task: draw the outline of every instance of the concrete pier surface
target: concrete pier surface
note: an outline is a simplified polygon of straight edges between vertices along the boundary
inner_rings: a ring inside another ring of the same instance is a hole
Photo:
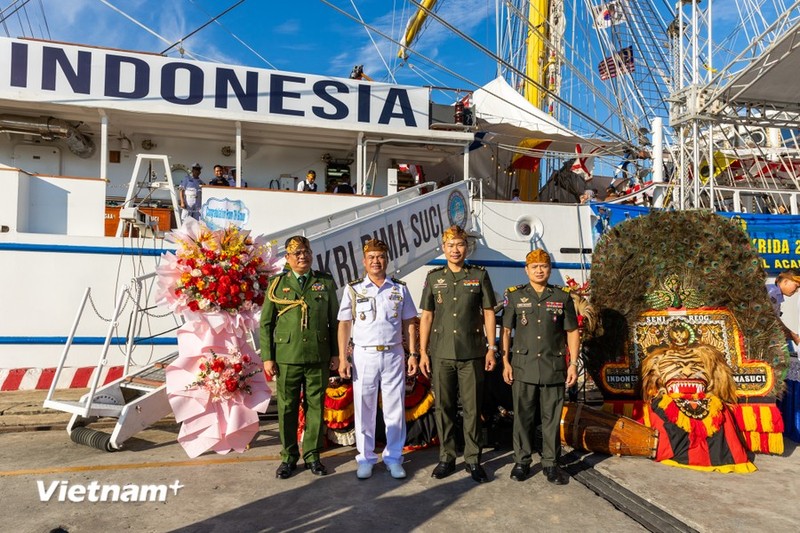
[[[380,463],[371,479],[361,481],[356,478],[355,451],[350,447],[330,448],[322,456],[330,475],[317,477],[300,467],[289,480],[275,479],[274,472],[280,461],[276,421],[263,420],[260,432],[247,453],[222,455],[209,453],[190,460],[176,441],[178,426],[169,417],[129,440],[123,450],[111,453],[72,443],[64,429],[68,416],[42,409],[43,391],[0,393],[0,494],[3,502],[2,531],[37,532],[174,531],[189,532],[272,531],[469,532],[485,529],[493,531],[698,531],[796,531],[800,520],[800,506],[795,505],[800,487],[800,453],[788,439],[784,457],[756,455],[757,472],[745,475],[705,473],[665,466],[647,459],[575,452],[567,456],[572,477],[566,487],[548,484],[536,463],[531,478],[519,483],[509,478],[514,458],[510,449],[486,449],[483,460],[491,482],[479,485],[470,479],[459,459],[457,473],[441,481],[429,476],[439,457],[435,448],[405,454],[406,480],[394,480]],[[659,513],[666,521],[634,519],[644,506],[646,513]],[[114,485],[123,496],[114,500]],[[157,501],[135,501],[143,495]]]

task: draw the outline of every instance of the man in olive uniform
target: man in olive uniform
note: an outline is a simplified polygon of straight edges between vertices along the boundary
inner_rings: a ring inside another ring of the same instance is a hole
[[[562,485],[567,483],[567,475],[557,465],[557,452],[560,448],[559,426],[564,399],[565,386],[570,387],[577,382],[577,363],[580,341],[576,311],[571,296],[561,288],[548,284],[551,268],[550,255],[538,248],[527,255],[525,270],[530,283],[508,288],[505,295],[502,344],[503,348],[503,379],[511,385],[514,411],[513,438],[515,461],[510,477],[521,482],[529,475],[535,426],[534,421],[537,410],[541,412],[543,444],[541,463],[547,480],[552,483]],[[511,349],[511,334],[513,328],[515,332],[513,347]],[[568,347],[570,363],[565,362]]]
[[[496,363],[496,319],[494,309],[496,300],[488,273],[483,268],[465,264],[468,247],[466,231],[457,226],[452,226],[443,233],[443,250],[448,264],[430,271],[426,278],[420,305],[422,312],[420,327],[420,369],[426,377],[432,373],[433,390],[436,400],[435,417],[440,443],[440,463],[433,469],[432,477],[441,479],[455,472],[456,446],[454,431],[457,405],[460,400],[463,412],[464,452],[465,469],[478,484],[489,480],[480,463],[480,409],[483,394],[484,372],[493,370]]]
[[[302,450],[306,468],[316,475],[327,475],[327,470],[318,457],[323,443],[323,407],[324,395],[331,368],[338,368],[337,322],[338,302],[334,281],[330,275],[311,269],[312,255],[309,240],[300,235],[288,238],[285,245],[288,268],[269,280],[266,300],[261,315],[260,345],[267,375],[277,378],[279,430],[282,447],[281,454],[282,461],[276,471],[276,477],[287,480],[295,469],[300,455],[297,441],[298,415],[302,391],[306,424]]]

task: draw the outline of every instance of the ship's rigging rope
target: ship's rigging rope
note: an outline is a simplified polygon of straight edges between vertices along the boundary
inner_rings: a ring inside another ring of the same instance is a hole
[[[575,108],[557,95],[553,95],[554,99],[596,127],[598,131],[602,131],[610,138],[626,145],[630,144],[628,140],[614,131],[607,128],[595,119],[579,109]],[[436,14],[429,11],[428,15],[438,21],[455,34],[494,60],[506,64],[508,63],[490,50],[444,20]],[[356,17],[337,6],[328,0],[319,0],[324,4],[355,22],[369,27],[371,31],[399,47],[400,42],[377,28],[367,23],[363,23]],[[415,56],[473,87],[481,87],[479,83],[458,73],[416,50],[412,50]],[[521,77],[535,83],[526,75],[511,65],[507,65]],[[421,9],[425,9],[416,0],[407,0]],[[545,92],[553,94],[546,89],[542,87]],[[499,95],[494,96],[503,99]],[[515,105],[508,101],[509,105]]]
[[[173,43],[164,50],[160,52],[161,55],[165,55],[173,48],[179,45],[182,47],[183,42],[202,30],[209,25],[246,1],[244,0],[238,0],[236,3],[230,6],[223,11],[183,37]]]
[[[172,45],[172,42],[159,34],[144,24],[140,22],[130,15],[113,5],[107,0],[100,0],[100,2],[116,12],[150,34],[168,45]],[[185,54],[194,59],[194,56],[187,52]]]
[[[368,27],[365,22],[354,1],[355,0],[350,0],[352,6],[357,16],[359,21],[364,28],[370,40],[388,73],[393,83],[396,83],[396,81],[393,73],[386,61],[381,51]]]
[[[277,70],[278,68],[252,47],[230,30],[219,20],[219,16],[213,18],[213,22],[226,32],[235,40],[271,68]],[[207,16],[212,16],[207,12],[194,0],[190,0],[197,9]]]
[[[545,39],[545,43],[550,49],[554,49],[559,59],[581,83],[591,91],[594,97],[598,99],[600,103],[610,110],[618,108],[619,97],[616,103],[611,101],[606,95],[599,91],[594,89],[592,80],[589,79],[584,72],[592,67],[582,55],[573,53],[573,57],[577,57],[577,60],[582,62],[583,70],[579,69],[563,52],[557,49],[549,39]],[[507,8],[524,21],[530,30],[534,30],[527,17],[514,6],[509,3]],[[636,128],[624,113],[618,113],[617,117],[631,132]],[[569,110],[574,106],[568,105]],[[510,66],[507,62],[503,64]]]

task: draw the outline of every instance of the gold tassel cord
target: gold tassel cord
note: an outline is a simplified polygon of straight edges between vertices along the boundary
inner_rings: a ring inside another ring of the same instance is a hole
[[[297,307],[301,307],[301,329],[307,329],[308,325],[308,305],[302,297],[295,300],[283,299],[275,297],[275,291],[281,276],[277,276],[272,282],[269,288],[268,295],[269,300],[274,303],[280,305],[285,305],[285,307],[279,311],[277,316],[279,317],[290,310]]]

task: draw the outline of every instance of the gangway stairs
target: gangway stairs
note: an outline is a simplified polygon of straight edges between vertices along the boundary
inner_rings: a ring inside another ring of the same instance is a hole
[[[100,388],[92,398],[89,394],[83,396],[80,401],[85,404],[91,397],[92,401],[87,417],[80,413],[74,413],[67,427],[67,431],[74,442],[87,445],[107,451],[114,451],[122,448],[125,441],[137,433],[147,428],[159,420],[171,414],[171,409],[167,399],[165,369],[178,355],[177,351],[132,374],[118,379]],[[102,416],[118,418],[111,434],[102,432],[85,427]]]
[[[43,406],[73,414],[66,430],[73,441],[107,451],[119,450],[127,439],[172,412],[167,401],[164,368],[179,355],[176,351],[140,368],[131,366],[133,352],[135,344],[135,334],[145,311],[140,307],[144,283],[156,276],[155,272],[132,279],[132,290],[125,286],[121,290],[109,325],[99,359],[94,371],[89,392],[76,401],[55,399],[55,390],[64,367],[86,304],[90,297],[90,288],[86,289]],[[132,299],[134,304],[128,329],[125,351],[125,360],[122,377],[100,387],[99,381],[104,369],[108,364],[108,354],[112,338],[124,308],[126,298]],[[86,426],[102,417],[116,418],[117,422],[111,434],[97,431]]]
[[[140,305],[144,282],[156,276],[154,272],[133,279],[133,291],[124,286],[120,293],[91,384],[90,391],[78,401],[55,400],[53,396],[90,292],[87,287],[43,407],[73,413],[67,431],[73,441],[107,451],[119,450],[128,438],[151,425],[171,412],[166,390],[165,369],[179,355],[176,351],[134,372],[130,371],[135,331],[144,311]],[[418,209],[438,210],[442,231],[454,216],[467,228],[475,230],[475,220],[470,218],[470,188],[475,182],[470,180],[459,182],[437,189],[435,184],[422,184],[386,197],[376,199],[352,208],[268,235],[268,239],[282,244],[285,238],[299,234],[304,235],[311,241],[314,252],[325,249],[342,240],[347,235],[378,234],[390,223],[390,219]],[[107,357],[112,335],[124,307],[124,298],[131,298],[135,303],[128,331],[123,377],[98,388],[101,372],[107,364]],[[392,260],[393,274],[402,275],[422,266],[441,254],[440,238],[432,238],[414,248],[414,253]],[[100,417],[113,417],[118,419],[111,435],[85,427]],[[257,337],[250,334],[248,341],[254,344]],[[448,216],[441,215],[442,205]],[[427,187],[435,190],[425,193]],[[344,287],[339,283],[340,294]]]

